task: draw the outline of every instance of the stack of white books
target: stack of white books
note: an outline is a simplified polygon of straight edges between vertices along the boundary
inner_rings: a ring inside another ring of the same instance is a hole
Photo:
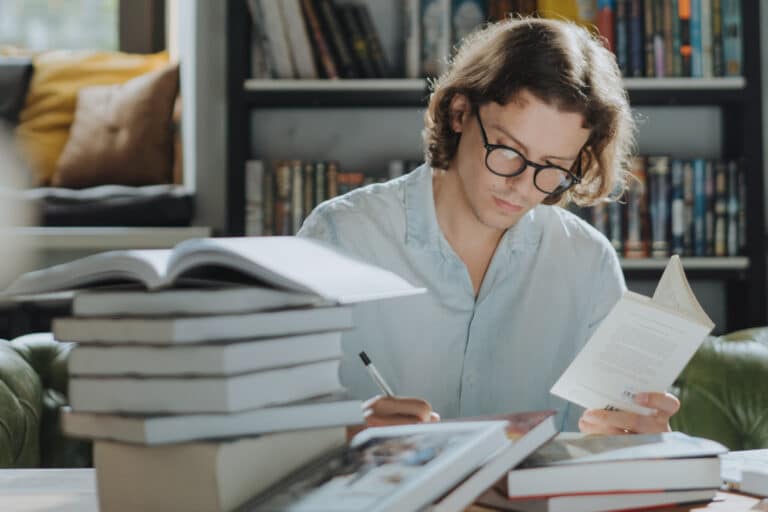
[[[479,502],[499,508],[521,511],[571,512],[640,509],[685,503],[710,501],[722,484],[719,456],[727,452],[727,448],[714,441],[693,437],[677,432],[656,434],[610,436],[563,433],[535,452],[507,475],[503,494],[494,489],[488,491]]]
[[[94,451],[100,506],[107,510],[231,510],[312,459],[346,442],[346,425],[363,423],[361,402],[344,398],[338,374],[342,331],[353,327],[350,303],[417,293],[421,291],[389,272],[358,262],[314,241],[291,237],[206,239],[184,242],[170,251],[112,251],[23,276],[5,292],[11,295],[40,293],[97,283],[140,282],[143,287],[121,285],[81,290],[74,294],[71,317],[55,319],[52,332],[57,340],[76,343],[69,356],[69,409],[62,414],[62,429],[71,436],[96,440]]]

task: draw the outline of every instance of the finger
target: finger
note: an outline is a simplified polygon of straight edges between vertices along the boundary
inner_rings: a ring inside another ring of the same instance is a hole
[[[430,414],[429,422],[439,422],[441,419],[440,415],[437,413],[433,411]]]
[[[408,415],[394,415],[380,416],[373,414],[366,417],[366,424],[370,427],[406,425],[422,423],[422,421],[419,417]]]
[[[581,432],[589,434],[596,434],[619,435],[629,433],[622,429],[604,424],[593,423],[587,420],[582,416],[578,425]]]
[[[655,409],[667,417],[670,417],[677,413],[680,407],[680,403],[679,399],[670,393],[647,392],[645,393],[638,393],[635,397],[635,402],[642,406]]]
[[[662,415],[646,416],[629,412],[621,411],[589,410],[584,413],[583,418],[590,423],[600,424],[620,429],[622,431],[628,431],[634,433],[653,433],[667,431],[667,417]]]
[[[414,416],[425,422],[429,420],[432,409],[429,403],[421,399],[415,398],[391,397],[382,397],[371,402],[368,408],[377,416],[386,416],[397,415]]]

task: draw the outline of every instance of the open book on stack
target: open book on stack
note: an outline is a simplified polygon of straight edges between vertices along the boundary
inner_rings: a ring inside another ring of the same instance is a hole
[[[728,451],[725,447],[713,441],[670,432],[661,434],[608,436],[573,433],[562,433],[528,457],[516,468],[508,473],[503,489],[492,489],[484,494],[479,502],[505,509],[525,511],[595,511],[650,507],[678,503],[712,500],[721,484],[719,455]]]
[[[715,325],[698,302],[686,279],[680,259],[676,254],[669,261],[652,298],[628,291],[624,294],[595,331],[584,347],[551,389],[551,393],[589,409],[603,409],[622,410],[648,415],[653,411],[634,402],[635,394],[642,392],[666,392]]]
[[[422,292],[393,273],[359,262],[315,240],[289,237],[203,239],[183,242],[170,251],[113,251],[23,275],[4,292],[8,295],[28,295],[75,288],[72,317],[54,319],[53,334],[59,341],[76,342],[69,359],[69,409],[62,416],[63,431],[72,436],[95,440],[95,456],[100,506],[107,510],[229,510],[318,455],[345,442],[345,426],[363,423],[361,402],[347,399],[338,376],[342,332],[352,327],[351,302],[390,298]]]

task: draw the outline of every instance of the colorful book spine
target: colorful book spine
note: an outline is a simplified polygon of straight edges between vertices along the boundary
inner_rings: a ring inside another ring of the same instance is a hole
[[[646,202],[647,198],[646,189],[646,166],[644,157],[637,156],[632,159],[631,172],[634,179],[631,183],[628,191],[626,208],[627,214],[627,226],[624,253],[625,258],[644,258],[648,256],[647,244],[648,238],[646,234]]]
[[[668,231],[669,225],[669,208],[670,204],[669,191],[669,157],[663,156],[654,156],[647,159],[649,185],[649,205],[651,225],[651,257],[667,257],[669,253],[669,235]]]
[[[740,208],[739,199],[739,181],[738,172],[739,174],[738,163],[734,160],[730,160],[727,165],[728,182],[727,217],[727,246],[726,248],[728,256],[737,256],[739,253],[739,212]]]
[[[693,216],[694,194],[694,178],[693,165],[690,160],[683,160],[683,198],[684,202],[683,217],[684,227],[683,231],[685,255],[689,256],[693,254]]]
[[[644,59],[643,22],[642,24],[643,9],[642,0],[629,0],[628,26],[629,44],[629,76],[636,77],[644,77]]]
[[[655,35],[654,6],[655,0],[643,0],[643,28],[644,52],[645,60],[644,64],[646,77],[656,77],[655,52]]]
[[[693,160],[693,234],[692,238],[693,242],[693,256],[706,256],[706,212],[707,202],[705,186],[706,179],[705,170],[705,163],[703,159],[699,158]]]
[[[674,39],[674,31],[673,27],[676,17],[676,10],[674,10],[673,2],[665,0],[662,4],[662,15],[664,63],[664,74],[669,77],[678,76],[675,71],[674,66],[674,60],[675,54],[673,41]]]
[[[599,32],[605,39],[606,46],[610,51],[615,52],[616,44],[614,26],[614,8],[615,0],[598,0],[596,25]]]
[[[665,43],[664,34],[664,0],[653,0],[653,46],[654,58],[655,76],[660,77],[670,76],[666,71]]]
[[[706,78],[713,78],[713,55],[712,32],[712,0],[698,0],[700,3],[701,45],[702,49],[702,76]]]
[[[727,207],[728,193],[727,182],[728,176],[726,163],[722,161],[718,161],[715,165],[715,219],[714,242],[714,256],[721,257],[727,256]]]
[[[723,38],[722,15],[722,9],[721,0],[711,0],[712,36],[712,61],[713,75],[717,77],[721,77],[725,75],[723,55]]]
[[[615,9],[615,52],[618,65],[623,76],[629,76],[628,51],[629,46],[627,26],[628,18],[628,0],[616,0]]]
[[[302,8],[309,31],[310,36],[322,76],[329,79],[334,79],[339,78],[339,73],[336,65],[334,61],[333,54],[327,38],[323,31],[322,27],[315,3],[311,0],[302,0]]]
[[[743,57],[742,40],[742,20],[740,0],[721,0],[723,32],[723,48],[725,72],[725,76],[742,76]]]
[[[671,57],[671,65],[672,67],[671,76],[679,77],[683,76],[681,48],[681,21],[678,14],[679,12],[679,5],[678,0],[668,0],[670,1],[664,4],[669,6],[669,14],[671,21],[671,49],[672,53]]]
[[[702,33],[702,25],[701,8],[702,0],[691,0],[690,32],[691,36],[691,77],[703,77],[703,67],[702,54],[703,50]]]
[[[691,34],[691,0],[678,0],[679,35],[680,43],[681,69],[681,77],[692,77],[692,57]]]
[[[671,188],[670,192],[671,198],[671,253],[683,256],[685,253],[685,212],[684,189],[684,178],[683,161],[677,159],[673,159],[671,167]]]
[[[714,162],[711,160],[705,160],[705,195],[706,199],[705,214],[705,240],[706,256],[714,256],[715,202],[715,179]]]

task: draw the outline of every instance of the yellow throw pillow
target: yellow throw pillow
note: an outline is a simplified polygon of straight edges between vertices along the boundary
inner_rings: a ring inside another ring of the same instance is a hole
[[[96,85],[119,84],[143,74],[160,68],[168,63],[168,52],[144,55],[109,52],[79,51],[54,51],[38,55],[34,60],[34,73],[16,131],[17,141],[25,157],[34,171],[37,185],[49,185],[56,168],[56,164],[69,136],[69,131],[74,118],[78,92],[83,87]]]

